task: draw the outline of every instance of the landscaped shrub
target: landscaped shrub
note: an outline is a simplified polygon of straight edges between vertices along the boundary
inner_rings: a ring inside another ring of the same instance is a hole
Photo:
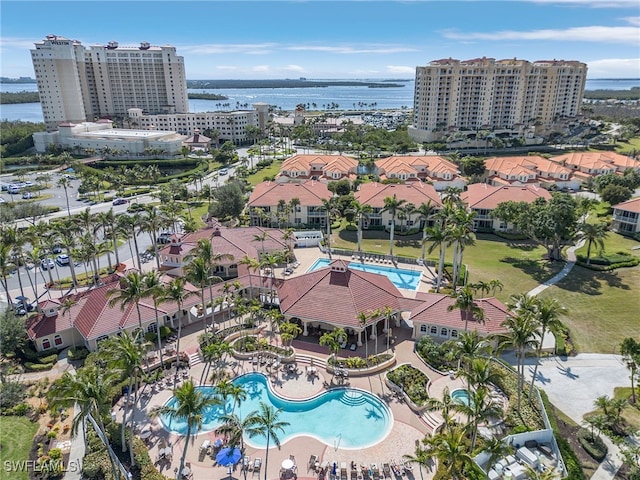
[[[42,357],[38,359],[38,363],[46,364],[50,363],[54,364],[56,363],[58,358],[58,355],[59,354],[56,353]]]
[[[452,366],[451,362],[446,359],[445,350],[443,344],[439,344],[434,341],[432,337],[425,335],[417,342],[416,351],[421,358],[429,365],[436,370],[441,371],[448,371]]]
[[[593,257],[590,257],[588,264],[586,255],[577,255],[577,261],[578,265],[594,270],[601,271],[607,271],[625,267],[633,267],[640,264],[640,259],[625,252],[615,252],[617,253]]]
[[[88,355],[89,354],[89,350],[87,348],[83,347],[73,347],[68,350],[68,358],[72,360],[81,360],[85,359]]]
[[[600,462],[607,456],[608,448],[600,436],[593,436],[591,432],[590,432],[585,429],[583,429],[578,432],[578,440],[587,453],[596,461]]]
[[[403,364],[386,373],[388,379],[403,390],[409,397],[412,402],[419,406],[423,405],[429,398],[428,391],[428,386],[429,378],[423,372],[408,364]]]
[[[25,362],[24,366],[27,371],[35,372],[40,371],[44,371],[52,369],[54,365],[53,363],[47,363],[45,364],[29,362]]]

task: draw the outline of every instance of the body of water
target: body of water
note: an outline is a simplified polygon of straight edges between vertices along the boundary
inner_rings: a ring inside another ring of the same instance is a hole
[[[386,276],[397,288],[412,290],[416,290],[419,285],[422,274],[421,271],[403,269],[369,264],[364,264],[357,262],[350,262],[348,266],[353,270],[357,270]],[[320,258],[309,268],[308,273],[321,268],[325,268],[330,264],[331,260],[324,258]]]
[[[387,436],[393,425],[393,417],[391,411],[380,399],[366,391],[350,388],[339,388],[331,389],[307,400],[290,400],[279,396],[272,390],[267,376],[256,372],[243,375],[233,380],[234,385],[243,387],[248,396],[236,408],[235,413],[242,418],[252,412],[260,410],[260,402],[280,410],[279,420],[290,424],[278,435],[282,444],[298,436],[310,436],[332,447],[354,449],[364,448],[380,442]],[[226,412],[231,413],[233,407],[231,399],[226,405],[212,408],[204,414],[203,425],[199,433],[214,430],[221,424],[219,418]],[[162,416],[160,418],[165,428],[173,432],[184,435],[187,429],[186,421],[171,420]],[[245,442],[263,449],[266,445],[266,437],[245,438]],[[215,387],[197,387],[206,395],[215,395]],[[177,401],[172,397],[166,404],[171,405]]]
[[[359,109],[365,110],[413,108],[414,81],[408,81],[401,87],[378,88],[334,86],[305,88],[261,88],[205,90],[197,89],[188,89],[194,93],[214,93],[227,96],[228,100],[189,100],[190,112],[200,112],[252,108],[252,103],[263,102],[281,109],[291,111],[299,104],[303,104],[313,110],[323,110],[333,107],[337,110]],[[19,120],[34,122],[43,122],[43,116],[39,103],[0,105],[0,119]],[[633,87],[640,87],[640,79],[596,79],[587,81],[586,90],[627,90]],[[37,84],[0,84],[0,92],[37,91]]]

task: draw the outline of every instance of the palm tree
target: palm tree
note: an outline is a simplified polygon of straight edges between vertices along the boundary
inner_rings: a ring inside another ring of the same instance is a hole
[[[139,226],[141,231],[147,232],[149,234],[156,262],[157,268],[160,269],[160,258],[158,252],[158,246],[157,239],[160,229],[168,223],[167,219],[161,214],[159,209],[153,206],[145,205],[145,215],[141,216],[141,223]]]
[[[497,290],[502,291],[504,286],[502,282],[500,280],[496,279],[492,279],[489,283],[490,287],[491,287],[492,295],[495,296]]]
[[[581,226],[577,238],[579,240],[583,240],[587,242],[587,264],[590,264],[591,246],[594,244],[601,249],[604,249],[604,240],[608,237],[607,224],[603,222],[593,224],[584,222]]]
[[[119,286],[108,290],[106,293],[107,298],[109,299],[108,304],[111,309],[117,304],[120,304],[120,308],[123,312],[127,306],[133,304],[136,308],[138,320],[138,325],[140,332],[144,331],[142,325],[142,317],[140,307],[140,302],[146,295],[146,288],[143,279],[143,275],[137,271],[131,271],[121,278]]]
[[[162,343],[161,328],[158,311],[159,304],[162,303],[165,293],[165,286],[160,277],[159,273],[155,271],[150,271],[144,275],[143,279],[144,287],[144,296],[153,300],[156,324],[156,338],[158,351],[160,362],[160,368],[164,368],[164,362],[162,350]]]
[[[472,288],[468,285],[450,295],[455,298],[455,302],[447,307],[448,312],[457,309],[461,309],[465,322],[464,330],[468,331],[468,322],[470,318],[473,320],[482,322],[484,319],[484,312],[482,308],[476,305]]]
[[[113,372],[109,370],[100,369],[96,366],[79,368],[74,376],[69,372],[65,372],[62,377],[53,383],[47,395],[52,409],[77,407],[75,416],[72,423],[72,434],[76,436],[80,426],[84,424],[86,418],[91,417],[95,420],[102,438],[107,439],[106,431],[103,420],[109,418],[111,411],[111,392],[115,380]],[[105,445],[108,450],[112,473],[114,479],[119,479],[114,460],[114,454],[109,445]]]
[[[218,283],[223,280],[222,278],[214,274],[217,266],[225,260],[233,260],[234,256],[230,254],[215,252],[211,240],[202,238],[198,240],[196,246],[185,259],[189,261],[196,258],[202,258],[203,270],[206,268],[207,275],[206,283],[209,287],[210,301],[213,301],[213,284]],[[200,273],[204,274],[204,271]]]
[[[152,413],[154,416],[161,415],[168,417],[171,421],[175,420],[181,422],[186,422],[187,426],[184,447],[177,473],[176,478],[181,479],[190,440],[192,436],[202,427],[205,414],[207,410],[221,405],[221,401],[219,397],[205,395],[202,390],[196,388],[192,380],[188,380],[176,388],[173,393],[176,402],[167,403],[158,408],[154,409]]]
[[[471,432],[471,451],[474,450],[477,438],[478,425],[483,421],[488,419],[502,416],[502,407],[490,394],[489,389],[485,386],[481,386],[468,391],[469,399],[468,403],[463,403],[461,406],[462,413],[466,414],[469,419],[469,423],[467,426]]]
[[[297,224],[297,207],[301,205],[301,201],[298,197],[294,197],[290,199],[289,204],[290,207],[294,214],[294,226],[298,225]]]
[[[450,240],[453,245],[453,265],[452,286],[454,290],[457,289],[462,266],[462,262],[464,250],[467,246],[476,244],[473,232],[473,218],[477,215],[475,211],[469,212],[462,208],[458,208],[451,219],[453,223],[450,230]]]
[[[461,426],[456,426],[435,434],[425,442],[431,449],[431,453],[438,461],[438,472],[443,471],[444,473],[443,478],[454,480],[460,480],[472,478],[468,472],[477,472],[479,468],[475,463],[469,449],[466,439],[465,429]]]
[[[7,278],[12,270],[15,268],[15,264],[13,261],[13,257],[11,253],[11,246],[3,241],[0,244],[0,282],[5,292],[6,299],[8,304],[12,303],[10,292],[9,293]]]
[[[421,241],[422,248],[421,253],[421,257],[424,263],[425,257],[426,243],[428,232],[429,224],[429,220],[434,212],[434,208],[431,204],[431,199],[427,202],[423,202],[414,211],[418,216],[418,221],[423,222],[422,231],[422,243]]]
[[[423,474],[422,467],[426,467],[430,472],[432,463],[432,457],[430,453],[427,449],[421,447],[420,442],[416,439],[414,454],[406,454],[402,457],[406,462],[418,465],[420,473],[420,478],[423,480],[424,478]]]
[[[256,423],[256,412],[254,412],[243,419],[234,413],[225,413],[220,418],[221,424],[215,431],[216,434],[224,436],[227,444],[229,448],[234,448],[239,445],[241,451],[244,452],[244,434],[248,432],[250,426]],[[246,477],[246,469],[245,470],[245,479]]]
[[[345,214],[352,214],[355,221],[357,225],[357,244],[358,254],[361,259],[362,257],[362,247],[361,249],[362,239],[363,221],[368,220],[370,216],[373,212],[371,205],[359,203],[356,199],[351,204],[351,206],[345,210]]]
[[[66,200],[66,204],[68,216],[70,219],[71,215],[70,210],[68,193],[68,189],[71,188],[71,180],[67,177],[65,176],[61,176],[63,177],[60,177],[57,183],[58,186],[63,188],[64,190]]]
[[[447,430],[453,428],[457,423],[454,417],[455,413],[460,412],[460,402],[457,401],[451,396],[449,388],[445,386],[442,393],[442,398],[441,400],[436,397],[431,397],[426,401],[425,406],[427,411],[439,411],[443,419],[443,430]]]
[[[469,373],[472,362],[479,356],[487,353],[490,347],[487,341],[478,334],[477,330],[473,330],[471,331],[465,331],[460,334],[457,342],[454,343],[453,348],[453,352],[458,358],[458,370],[462,369],[465,374]]]
[[[180,352],[180,346],[182,322],[183,308],[184,302],[190,297],[197,293],[186,289],[186,280],[180,276],[171,280],[165,287],[164,299],[169,300],[176,303],[178,308],[177,315],[178,328],[176,345],[177,361],[174,378],[174,385],[177,385],[178,375],[178,367],[181,363]]]
[[[322,208],[325,213],[326,225],[326,242],[327,252],[330,260],[332,258],[331,245],[331,228],[332,218],[340,213],[336,206],[336,200],[332,197],[328,199],[321,199],[322,203]]]
[[[250,288],[250,299],[253,299],[253,291],[252,280],[251,269],[255,272],[260,270],[260,262],[253,258],[245,254],[242,260],[238,261],[238,264],[242,264],[247,266],[248,274],[249,272]]]
[[[428,254],[431,254],[436,247],[439,248],[439,258],[437,270],[436,287],[436,294],[439,290],[442,282],[443,272],[444,274],[446,248],[449,241],[449,230],[438,222],[432,227],[427,227],[426,231],[427,233],[427,240],[432,242],[428,250]]]
[[[537,325],[532,315],[525,311],[510,316],[503,322],[502,326],[506,327],[509,332],[507,335],[502,337],[504,339],[499,346],[500,351],[506,347],[512,347],[516,350],[518,383],[517,388],[517,408],[520,413],[521,409],[521,400],[524,383],[524,378],[525,366],[524,362],[526,349],[537,346],[536,331]]]
[[[626,366],[630,370],[631,384],[631,394],[632,404],[636,404],[636,395],[634,383],[634,377],[636,377],[637,372],[640,367],[640,343],[631,337],[627,337],[621,342],[620,351]]]
[[[361,311],[356,316],[359,324],[363,327],[365,347],[365,357],[368,362],[368,348],[367,333],[366,329],[367,325],[367,321],[370,319],[370,315],[365,312],[366,311]]]
[[[319,341],[319,345],[328,347],[330,353],[334,358],[334,362],[337,362],[337,355],[340,350],[341,344],[345,342],[347,338],[346,332],[341,328],[335,328],[334,330],[325,333],[320,337]]]
[[[396,194],[394,194],[393,197],[388,197],[384,198],[384,206],[381,212],[387,212],[391,215],[390,236],[390,240],[389,247],[390,255],[393,259],[393,244],[395,229],[395,222],[396,216],[400,211],[403,205],[406,203],[406,199],[398,199]]]
[[[567,309],[560,304],[556,299],[550,298],[541,299],[536,297],[536,303],[537,309],[535,317],[538,324],[538,333],[540,338],[536,350],[536,362],[533,373],[529,391],[529,402],[532,403],[533,399],[533,389],[540,361],[543,346],[546,332],[549,331],[553,333],[558,332],[562,325],[560,320],[560,316],[566,314]]]
[[[209,340],[209,336],[206,332],[207,324],[207,305],[205,299],[205,289],[210,281],[210,269],[203,257],[196,257],[189,262],[184,269],[186,279],[195,285],[199,286],[201,290],[200,294],[203,311],[202,315],[203,319],[203,329],[205,332],[205,339],[208,344]],[[216,277],[221,281],[223,280],[219,277]]]
[[[127,331],[123,331],[121,335],[110,337],[101,343],[99,352],[107,362],[108,367],[118,370],[123,378],[128,378],[128,386],[123,414],[123,420],[121,426],[121,435],[122,451],[125,452],[127,448],[125,437],[125,428],[127,421],[127,411],[129,407],[132,393],[138,391],[138,382],[141,381],[143,375],[142,364],[146,354],[146,349],[139,339],[134,337]],[[131,406],[129,445],[130,460],[132,465],[135,465],[133,445],[133,438],[136,400],[137,392]]]
[[[249,415],[255,416],[254,420],[247,426],[247,432],[250,438],[259,437],[266,437],[266,447],[264,471],[264,480],[267,480],[268,461],[270,442],[271,439],[280,450],[280,441],[277,433],[284,432],[289,423],[279,420],[281,410],[273,407],[260,401],[259,412],[255,412]]]

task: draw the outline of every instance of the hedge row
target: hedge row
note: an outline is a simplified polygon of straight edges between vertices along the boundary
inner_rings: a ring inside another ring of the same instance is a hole
[[[26,362],[25,361],[24,366],[27,371],[33,372],[46,371],[52,369],[55,364],[56,363],[40,363]]]
[[[578,440],[587,453],[596,461],[601,462],[606,456],[608,452],[608,448],[600,436],[592,437],[591,433],[584,429],[583,429],[578,432]]]

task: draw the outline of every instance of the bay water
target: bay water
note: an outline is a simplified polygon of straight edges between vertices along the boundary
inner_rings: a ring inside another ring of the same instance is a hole
[[[405,82],[393,81],[404,85],[399,87],[371,88],[364,86],[337,86],[298,88],[254,88],[206,90],[198,89],[189,89],[189,93],[213,93],[227,96],[228,100],[209,100],[189,99],[189,112],[224,111],[252,108],[252,104],[262,102],[286,111],[293,111],[299,103],[312,110],[381,110],[413,108],[414,80],[409,80]],[[42,122],[43,116],[39,103],[0,105],[0,119]],[[640,87],[640,79],[595,79],[586,81],[586,90],[627,90],[633,87]],[[0,84],[0,92],[37,91],[37,84]]]

